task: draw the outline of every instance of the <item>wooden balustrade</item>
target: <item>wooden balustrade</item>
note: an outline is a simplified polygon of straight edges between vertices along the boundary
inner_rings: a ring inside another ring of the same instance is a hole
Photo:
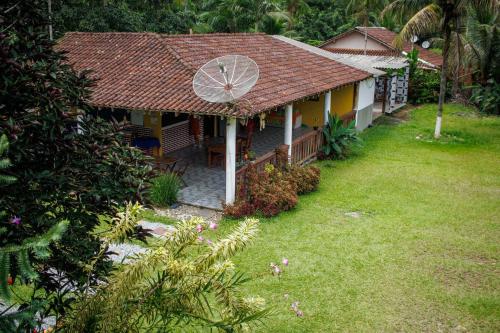
[[[323,138],[321,127],[320,128],[295,139],[292,143],[292,163],[297,164],[303,164],[315,158],[321,147]],[[259,157],[255,160],[250,162],[256,169],[259,172],[263,171],[266,164],[270,164],[278,166],[280,162],[279,151],[280,148],[286,151],[288,146],[282,146]],[[237,191],[241,191],[242,188],[245,188],[245,179],[249,164],[247,164],[236,171],[236,185]]]
[[[302,136],[296,139],[292,143],[292,163],[297,164],[303,164],[308,161],[315,158],[321,147],[323,138],[321,129],[317,129]]]

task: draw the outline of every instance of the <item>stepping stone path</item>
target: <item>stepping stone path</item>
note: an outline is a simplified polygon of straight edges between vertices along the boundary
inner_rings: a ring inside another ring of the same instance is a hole
[[[165,216],[177,220],[185,221],[195,217],[201,216],[203,218],[209,223],[213,222],[218,223],[222,217],[222,213],[214,210],[185,205],[181,205],[173,209],[155,209],[155,213],[160,216]],[[139,245],[125,243],[127,244],[112,244],[109,249],[109,250],[117,254],[110,256],[113,261],[119,263],[126,263],[130,261],[127,257],[146,252],[147,249]],[[152,230],[152,233],[154,237],[162,238],[176,229],[174,226],[161,223],[142,220],[137,223],[143,227],[143,228]]]

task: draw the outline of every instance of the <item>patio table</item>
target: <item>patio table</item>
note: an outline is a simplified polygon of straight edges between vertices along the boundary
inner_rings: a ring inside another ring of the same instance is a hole
[[[224,162],[225,162],[226,149],[226,145],[224,144],[212,144],[214,145],[209,145],[207,149],[208,149],[208,166],[209,168],[212,167],[213,158],[214,156],[212,155],[222,155]]]

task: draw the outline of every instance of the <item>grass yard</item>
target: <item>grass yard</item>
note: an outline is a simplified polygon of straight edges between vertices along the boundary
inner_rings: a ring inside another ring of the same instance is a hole
[[[274,218],[261,220],[261,231],[257,243],[236,258],[237,265],[253,278],[245,287],[247,293],[264,297],[275,312],[259,330],[263,332],[422,332],[499,332],[500,326],[500,118],[477,117],[463,106],[447,105],[443,121],[444,138],[438,143],[431,140],[436,106],[425,106],[413,111],[408,121],[398,125],[390,124],[376,126],[363,133],[364,145],[350,160],[338,162],[325,161],[318,163],[322,171],[320,191],[301,197],[297,209]],[[284,256],[291,262],[280,279],[270,275],[269,263],[280,263]],[[289,307],[293,301],[298,301],[305,316],[297,318]],[[221,230],[226,232],[235,222],[226,220],[221,223]],[[360,217],[345,215],[351,212],[360,212]]]

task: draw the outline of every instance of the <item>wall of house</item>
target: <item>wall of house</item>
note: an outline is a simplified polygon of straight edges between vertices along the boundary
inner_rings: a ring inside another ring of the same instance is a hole
[[[374,103],[375,89],[375,80],[374,78],[370,78],[360,82],[358,86],[357,104],[356,107],[357,110],[360,110]]]
[[[302,101],[294,103],[294,110],[298,110],[302,115],[302,123],[310,127],[319,126],[323,126],[324,122],[323,109],[324,111],[324,94],[321,94],[318,101],[310,100]],[[330,112],[336,114],[340,117],[346,116],[353,112],[354,92],[354,85],[349,85],[332,91],[331,104]]]
[[[335,114],[342,118],[347,115],[353,111],[354,93],[354,85],[348,85],[336,90],[332,90],[331,105],[331,113]]]
[[[343,37],[333,42],[326,44],[321,48],[330,49],[339,48],[360,49],[365,49],[365,43],[364,34],[356,31]],[[387,47],[372,39],[368,36],[367,41],[366,48],[372,50],[390,50]]]
[[[318,126],[322,126],[324,123],[323,117],[324,99],[324,95],[321,95],[318,101],[312,100],[302,101],[294,103],[294,110],[298,110],[302,116],[302,123],[310,127]]]

